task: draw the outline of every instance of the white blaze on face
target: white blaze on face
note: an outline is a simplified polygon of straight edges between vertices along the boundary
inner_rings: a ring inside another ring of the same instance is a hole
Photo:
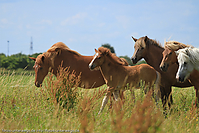
[[[95,56],[94,56],[92,61],[90,62],[89,67],[91,67],[93,63],[99,54],[100,53],[96,53]]]
[[[178,51],[177,56],[178,63],[179,65],[178,70],[176,74],[176,79],[179,79],[180,74],[182,70],[183,65],[182,67],[183,62],[182,57],[182,53],[181,55]]]
[[[179,65],[178,70],[176,74],[176,79],[179,79],[179,76],[181,65]]]
[[[37,63],[35,66],[35,69],[38,69],[39,67],[39,65]]]

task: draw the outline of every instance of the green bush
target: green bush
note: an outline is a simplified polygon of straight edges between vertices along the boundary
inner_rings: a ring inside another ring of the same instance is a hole
[[[74,70],[71,74],[68,68],[63,69],[65,68],[60,67],[59,70],[56,80],[53,80],[53,74],[50,74],[48,81],[47,80],[48,84],[49,85],[45,86],[50,95],[53,102],[54,102],[55,106],[57,106],[57,105],[66,109],[69,111],[70,109],[74,108],[78,101],[78,87],[80,79],[80,76],[77,77],[76,78]]]

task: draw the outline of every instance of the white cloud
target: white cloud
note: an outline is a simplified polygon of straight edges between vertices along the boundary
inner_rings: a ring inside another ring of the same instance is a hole
[[[61,22],[61,24],[62,26],[67,25],[74,25],[78,23],[80,23],[86,19],[87,15],[87,13],[79,13],[71,17],[69,17]]]
[[[2,20],[1,18],[1,23],[6,24],[8,23],[8,20],[4,18]]]
[[[40,23],[43,24],[52,25],[52,21],[51,20],[43,19],[43,21],[42,19]]]
[[[116,16],[116,18],[119,24],[120,25],[124,28],[126,29],[126,27],[127,29],[130,23],[130,20],[128,16],[122,15],[120,16]]]

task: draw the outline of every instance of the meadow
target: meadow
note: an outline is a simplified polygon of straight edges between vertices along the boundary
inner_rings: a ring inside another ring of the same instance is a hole
[[[106,85],[95,89],[82,89],[77,87],[74,78],[70,79],[69,84],[74,85],[72,91],[59,92],[59,100],[56,96],[58,91],[54,92],[58,88],[66,89],[66,86],[62,87],[63,79],[58,79],[50,74],[46,77],[42,87],[38,88],[34,86],[34,73],[30,72],[22,71],[18,73],[14,71],[4,72],[1,68],[0,77],[0,132],[56,132],[93,132],[98,133],[105,132],[110,133],[117,132],[121,133],[126,132],[133,132],[137,133],[144,132],[155,132],[162,133],[167,132],[171,133],[176,132],[176,133],[199,132],[199,110],[194,107],[193,103],[195,99],[195,91],[193,87],[183,89],[181,88],[173,88],[172,92],[174,103],[171,110],[166,111],[167,115],[164,115],[161,103],[161,100],[157,106],[152,98],[151,100],[150,94],[146,95],[144,94],[142,89],[135,90],[136,100],[132,99],[130,91],[125,91],[125,102],[122,106],[121,102],[113,103],[112,109],[109,109],[109,106],[106,106],[103,112],[99,115],[97,114],[100,108],[103,97],[106,89]],[[72,95],[66,95],[66,99],[71,96],[75,99],[72,99],[73,104],[70,104],[71,98],[66,104],[64,108],[63,103],[58,102],[64,100],[63,94],[71,92]],[[68,89],[70,86],[67,85]]]

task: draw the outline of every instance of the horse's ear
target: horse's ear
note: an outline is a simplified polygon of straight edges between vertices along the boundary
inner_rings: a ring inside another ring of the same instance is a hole
[[[97,53],[97,49],[95,49],[96,54]]]
[[[31,59],[35,61],[36,61],[36,58],[32,57],[28,57]]]
[[[111,52],[110,51],[108,48],[105,52],[106,56],[107,55]]]
[[[177,56],[179,55],[178,51],[174,51]]]
[[[44,62],[45,57],[43,55],[42,58],[42,62]]]
[[[137,39],[132,36],[132,38],[136,43]]]
[[[145,36],[144,41],[146,42],[148,38],[149,37]]]
[[[190,52],[189,52],[188,48],[184,51],[186,52],[188,56],[190,56]]]
[[[59,55],[61,54],[61,48],[56,48],[55,50],[58,56]]]

